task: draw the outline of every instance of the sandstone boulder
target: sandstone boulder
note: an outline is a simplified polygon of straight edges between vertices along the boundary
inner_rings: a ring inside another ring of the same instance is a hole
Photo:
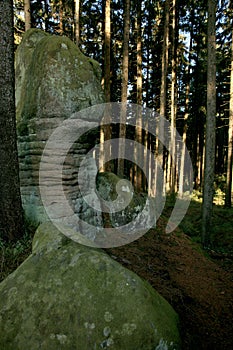
[[[110,222],[113,227],[125,226],[124,232],[129,233],[129,232],[153,227],[156,225],[156,221],[159,215],[156,211],[156,201],[152,198],[148,198],[147,193],[140,193],[136,192],[131,183],[126,179],[121,179],[115,173],[107,172],[105,173],[99,173],[97,179],[97,190],[100,196],[107,204],[106,206],[109,212],[109,218]]]
[[[100,81],[101,71],[98,63],[82,54],[78,47],[66,37],[53,36],[37,29],[31,29],[25,33],[23,39],[16,52],[16,101],[17,123],[21,189],[22,197],[26,218],[36,225],[46,219],[46,214],[41,203],[38,185],[39,170],[41,155],[49,136],[62,122],[74,113],[93,105],[103,102],[103,93]],[[88,147],[88,143],[80,147],[80,154],[84,154]],[[94,113],[90,118],[95,119]]]
[[[70,350],[95,350],[99,349],[130,350],[156,350],[180,349],[180,341],[178,329],[178,316],[169,304],[150,285],[106,255],[103,251],[77,244],[60,233],[50,223],[44,223],[38,228],[33,241],[33,252],[18,269],[6,278],[0,285],[0,348],[6,350],[57,350],[61,349]]]

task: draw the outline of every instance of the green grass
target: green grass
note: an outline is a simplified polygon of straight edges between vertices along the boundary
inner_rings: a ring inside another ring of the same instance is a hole
[[[27,233],[19,240],[15,243],[9,242],[7,242],[3,241],[0,237],[0,281],[1,281],[17,268],[29,255],[31,253],[33,232],[27,229]]]
[[[213,205],[213,225],[210,238],[211,244],[211,248],[219,252],[233,254],[233,208],[225,208],[219,205]],[[191,237],[193,241],[197,243],[201,243],[201,202],[192,200],[189,207],[187,213],[182,221],[179,226],[185,234]]]

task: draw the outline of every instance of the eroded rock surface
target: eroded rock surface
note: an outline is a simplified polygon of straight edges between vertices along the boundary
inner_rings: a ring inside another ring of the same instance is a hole
[[[150,285],[106,255],[103,251],[77,244],[58,232],[52,224],[44,223],[38,228],[33,241],[33,253],[19,268],[5,279],[0,285],[0,348],[6,350],[34,350],[38,349],[51,350],[65,349],[72,350],[112,349],[117,350],[143,350],[180,349],[180,340],[178,330],[178,317],[172,308]]]
[[[46,217],[40,198],[38,183],[41,154],[50,135],[61,123],[75,113],[88,107],[104,102],[102,89],[100,81],[101,71],[98,63],[82,54],[76,45],[66,37],[52,36],[37,29],[31,29],[26,32],[16,52],[16,101],[17,123],[20,169],[21,191],[26,217],[35,224],[44,221]],[[81,153],[76,155],[82,156],[93,143],[93,138],[77,148]],[[99,120],[99,116],[94,114],[86,116],[89,121]],[[73,174],[69,173],[71,182]]]

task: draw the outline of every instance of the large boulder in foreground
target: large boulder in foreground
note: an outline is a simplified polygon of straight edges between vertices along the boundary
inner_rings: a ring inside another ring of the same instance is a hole
[[[19,268],[5,279],[0,285],[0,349],[9,350],[34,350],[38,349],[51,350],[65,349],[72,350],[112,349],[117,350],[143,350],[180,349],[180,340],[177,326],[178,322],[177,315],[170,305],[147,283],[112,259],[102,251],[77,244],[59,233],[52,224],[44,223],[38,229],[33,240],[33,253]]]

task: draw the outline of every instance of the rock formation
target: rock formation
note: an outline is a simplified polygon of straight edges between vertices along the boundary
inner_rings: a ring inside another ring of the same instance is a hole
[[[0,285],[0,348],[6,350],[23,350],[27,349],[56,350],[60,349],[71,350],[92,350],[96,349],[131,350],[180,350],[180,341],[178,329],[178,316],[169,304],[147,283],[112,259],[102,251],[75,243],[63,235],[49,223],[44,223],[38,228],[33,241],[33,252],[18,269],[6,278]]]
[[[21,191],[25,213],[27,218],[35,224],[44,221],[46,217],[43,207],[41,203],[38,185],[38,176],[41,155],[47,140],[51,134],[64,120],[68,118],[74,113],[93,105],[98,104],[103,102],[103,93],[100,82],[101,72],[98,62],[83,55],[76,45],[67,38],[58,36],[52,36],[38,29],[31,29],[26,32],[21,43],[16,52],[16,102],[17,120],[18,140],[20,167]],[[85,146],[79,146],[81,156],[86,151]],[[94,139],[85,141],[91,145]],[[92,115],[93,121],[96,117]]]

